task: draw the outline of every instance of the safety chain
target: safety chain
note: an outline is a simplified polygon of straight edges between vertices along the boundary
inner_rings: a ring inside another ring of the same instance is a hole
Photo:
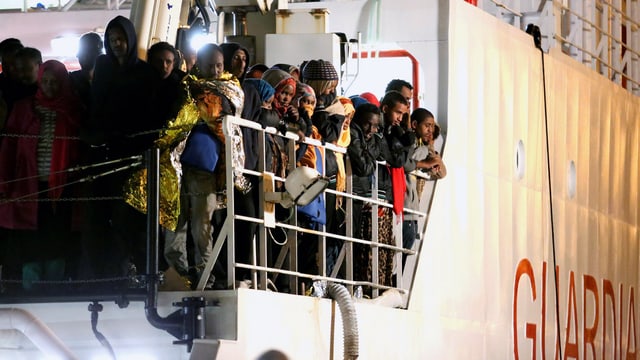
[[[98,279],[76,280],[60,280],[56,281],[52,280],[38,280],[30,281],[30,283],[37,284],[52,284],[61,285],[68,284],[66,285],[79,284],[87,284],[108,283],[115,282],[130,281],[130,276],[122,277],[115,277]],[[24,280],[6,279],[0,279],[0,284],[22,284]]]
[[[49,139],[54,138],[52,139],[71,140],[80,140],[80,137],[74,136],[47,136],[28,134],[3,133],[0,136],[1,137],[22,138],[44,138]]]
[[[72,202],[76,201],[78,202],[99,201],[103,201],[124,200],[124,196],[105,196],[103,197],[71,197],[55,199],[44,198],[38,199],[19,199],[13,200],[10,202]],[[181,195],[192,196],[198,196],[205,197],[210,195],[210,193],[189,193]],[[217,196],[221,196],[224,194],[216,194]]]
[[[39,199],[18,199],[11,202],[57,202],[59,201],[66,202],[79,201],[77,202],[86,201],[103,201],[118,200],[122,200],[125,198],[121,196],[113,196],[109,197],[87,197],[67,198],[51,199],[47,198]]]
[[[3,133],[0,133],[0,137],[23,138],[40,138],[68,140],[81,140],[81,138],[77,136],[46,136],[31,134],[4,133]],[[164,131],[175,130],[181,130],[186,131],[190,130],[184,127],[186,126],[177,126],[173,127],[170,127],[143,131],[127,135],[125,136],[129,138],[134,138],[140,136],[151,134],[155,134],[160,133]]]

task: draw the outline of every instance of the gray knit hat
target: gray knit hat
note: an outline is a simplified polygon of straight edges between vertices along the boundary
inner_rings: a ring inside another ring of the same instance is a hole
[[[307,63],[304,67],[302,74],[302,76],[305,81],[310,80],[338,80],[339,78],[335,68],[331,62],[324,60],[320,59],[318,60],[312,60]]]

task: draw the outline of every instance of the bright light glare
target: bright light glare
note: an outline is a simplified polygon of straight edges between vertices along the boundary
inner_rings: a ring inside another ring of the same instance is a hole
[[[51,40],[52,56],[67,57],[76,57],[79,47],[79,36],[75,35],[70,35],[68,36],[57,37]]]
[[[203,46],[206,44],[211,43],[216,43],[216,36],[213,34],[196,34],[191,37],[190,43],[192,48],[197,51],[198,50]]]

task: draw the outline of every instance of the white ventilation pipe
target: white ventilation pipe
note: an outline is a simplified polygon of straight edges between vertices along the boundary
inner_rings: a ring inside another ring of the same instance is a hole
[[[31,313],[25,310],[17,308],[4,308],[0,310],[0,330],[17,330],[23,333],[26,337],[32,341],[35,346],[52,359],[76,360],[78,359],[64,344],[47,325]]]
[[[344,360],[350,360],[357,359],[359,355],[359,340],[356,311],[354,304],[348,290],[343,285],[334,283],[327,283],[327,290],[329,297],[336,301],[342,314],[344,345]]]

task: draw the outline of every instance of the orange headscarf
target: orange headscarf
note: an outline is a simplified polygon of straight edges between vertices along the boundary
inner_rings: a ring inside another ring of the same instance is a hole
[[[280,103],[278,98],[280,93],[288,86],[292,86],[294,96],[296,92],[296,85],[297,81],[294,78],[290,77],[280,81],[275,88],[275,94],[273,102],[274,109],[277,111],[280,117],[284,117],[287,111],[287,106]]]

